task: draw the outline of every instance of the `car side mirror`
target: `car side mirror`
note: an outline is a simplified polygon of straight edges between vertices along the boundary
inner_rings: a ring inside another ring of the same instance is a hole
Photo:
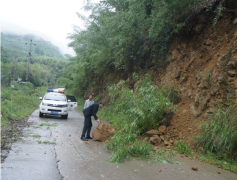
[[[40,97],[38,98],[41,100],[44,98]]]
[[[69,100],[68,98],[68,102],[71,102],[70,98]]]

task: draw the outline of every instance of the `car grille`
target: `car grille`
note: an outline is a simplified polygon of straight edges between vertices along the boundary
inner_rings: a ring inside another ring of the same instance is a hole
[[[54,111],[61,112],[61,110],[49,109],[47,110],[50,111]]]
[[[48,104],[48,106],[55,107],[63,107],[65,105],[60,105]]]

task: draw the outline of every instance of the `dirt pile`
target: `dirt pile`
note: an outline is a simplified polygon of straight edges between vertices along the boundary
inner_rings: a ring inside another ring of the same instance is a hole
[[[92,137],[95,139],[103,142],[107,140],[112,136],[114,135],[114,133],[115,129],[114,129],[110,126],[106,124],[102,123],[100,123],[97,127],[92,133]]]
[[[195,148],[193,144],[194,140],[194,137],[198,135],[200,122],[206,119],[202,118],[195,118],[190,112],[190,108],[189,106],[191,102],[191,100],[187,99],[186,100],[177,104],[177,109],[178,107],[179,111],[173,114],[170,121],[168,126],[164,126],[164,125],[160,126],[158,130],[153,129],[147,132],[146,131],[147,140],[150,140],[152,145],[154,146],[154,149],[158,149],[164,146],[170,147],[171,146],[176,146],[178,140],[186,141],[190,148]],[[162,121],[163,122],[167,121],[166,120],[166,116]]]

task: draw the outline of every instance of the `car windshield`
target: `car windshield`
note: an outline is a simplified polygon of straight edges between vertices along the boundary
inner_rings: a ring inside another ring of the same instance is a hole
[[[66,101],[66,96],[61,94],[52,94],[48,93],[50,94],[46,94],[44,98],[44,100],[48,100],[61,101]]]

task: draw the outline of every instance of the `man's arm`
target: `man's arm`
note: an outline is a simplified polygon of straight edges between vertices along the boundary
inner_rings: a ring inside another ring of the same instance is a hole
[[[93,110],[93,115],[96,121],[98,118],[96,114],[98,110],[99,106],[95,106],[97,105],[95,103]]]

